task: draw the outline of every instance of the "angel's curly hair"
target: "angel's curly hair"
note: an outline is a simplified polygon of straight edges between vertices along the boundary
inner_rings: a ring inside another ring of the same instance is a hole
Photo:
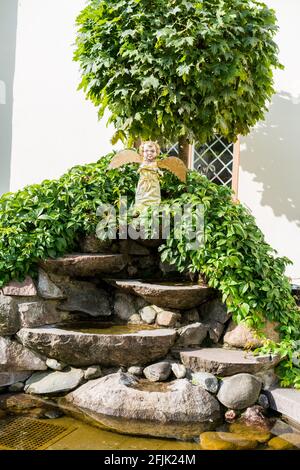
[[[142,155],[143,155],[144,147],[146,145],[150,145],[155,147],[156,149],[157,155],[161,154],[160,153],[160,147],[158,143],[153,141],[143,141],[140,146],[139,149],[139,154]]]

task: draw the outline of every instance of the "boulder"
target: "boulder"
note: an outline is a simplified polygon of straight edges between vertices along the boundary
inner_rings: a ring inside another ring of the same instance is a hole
[[[252,330],[243,323],[237,324],[231,321],[226,332],[224,336],[224,343],[231,347],[244,348],[250,348],[254,349],[263,345],[264,339],[257,337],[254,330]],[[275,322],[266,321],[266,325],[263,331],[265,334],[267,339],[277,342],[280,340],[279,334],[274,328],[279,324],[273,323]]]
[[[20,325],[19,316],[17,310],[17,305],[14,298],[9,296],[2,295],[0,289],[0,335],[12,335],[16,333],[20,329]]]
[[[105,290],[98,288],[92,283],[80,281],[71,281],[69,284],[64,286],[64,290],[68,299],[59,304],[58,309],[73,312],[82,312],[94,317],[103,316],[110,316],[111,312],[108,293]]]
[[[29,394],[44,395],[49,395],[67,392],[72,390],[80,385],[84,378],[84,372],[80,369],[69,368],[71,369],[64,371],[46,372],[42,372],[34,373],[26,382],[25,388],[25,392]]]
[[[54,308],[46,303],[42,301],[38,302],[27,302],[18,304],[18,309],[20,321],[20,327],[30,327],[41,326],[49,324],[59,323],[63,318],[62,312],[58,311]]]
[[[13,340],[4,337],[0,337],[0,371],[22,371],[43,370],[47,369],[45,361],[37,354],[20,344]]]
[[[156,437],[161,436],[195,437],[205,430],[213,429],[220,420],[220,406],[216,399],[200,387],[194,386],[186,379],[181,379],[164,385],[164,389],[160,391],[148,391],[135,388],[140,381],[131,375],[118,372],[87,383],[65,397],[64,401],[69,405],[73,405],[82,409],[85,413],[114,430],[135,434],[140,434],[142,429],[143,434],[148,434]],[[127,420],[125,428],[123,419]]]
[[[92,254],[99,253],[105,253],[109,252],[112,244],[112,240],[101,240],[94,235],[86,235],[79,241],[81,252],[84,253],[88,253]]]
[[[255,376],[246,373],[242,373],[223,379],[221,382],[219,391],[217,395],[218,400],[226,407],[235,410],[241,410],[249,407],[254,404],[257,400],[259,396],[261,389],[262,383]]]
[[[200,315],[201,321],[205,322],[216,321],[222,324],[227,322],[231,316],[231,314],[227,313],[227,309],[225,304],[221,302],[217,299],[214,299],[209,301],[202,304],[201,305],[198,310]]]
[[[176,343],[176,346],[181,347],[186,347],[200,345],[206,337],[207,333],[207,327],[203,325],[203,324],[199,322],[182,327],[177,330],[179,337]]]
[[[114,303],[114,314],[122,320],[128,321],[133,315],[137,313],[135,309],[135,305],[133,296],[120,292],[116,292]]]
[[[194,309],[187,310],[182,312],[182,316],[183,322],[188,324],[192,323],[196,323],[199,322],[199,314],[196,308],[192,308]]]
[[[176,331],[169,329],[154,329],[125,334],[93,334],[71,331],[55,328],[41,328],[27,329],[23,328],[18,333],[18,339],[25,345],[45,356],[70,365],[79,367],[96,365],[111,366],[120,366],[129,367],[133,365],[141,365],[150,363],[165,356],[173,345],[176,337]]]
[[[52,300],[65,298],[65,296],[61,289],[54,284],[49,277],[45,271],[40,268],[39,267],[38,282],[38,292],[41,297],[45,299],[52,299]]]
[[[12,281],[2,288],[3,294],[6,295],[11,296],[28,297],[37,296],[37,291],[34,283],[31,277],[27,276],[24,281],[20,282],[16,281]]]

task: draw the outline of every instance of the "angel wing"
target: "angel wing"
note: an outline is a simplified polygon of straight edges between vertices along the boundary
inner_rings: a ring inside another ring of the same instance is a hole
[[[119,167],[125,164],[134,163],[142,163],[143,159],[141,155],[140,155],[136,152],[132,150],[122,150],[115,155],[111,161],[109,166],[108,168],[110,169],[114,169]]]
[[[183,161],[180,159],[176,157],[168,157],[168,158],[161,160],[160,159],[157,163],[159,168],[167,169],[177,176],[179,180],[185,183],[186,181],[187,168]]]

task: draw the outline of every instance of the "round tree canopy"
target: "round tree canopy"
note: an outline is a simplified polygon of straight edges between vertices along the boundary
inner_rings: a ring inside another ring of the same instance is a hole
[[[79,61],[82,71],[82,80],[80,86],[85,91],[86,95],[99,109],[100,118],[107,107],[110,112],[109,121],[115,126],[116,132],[113,140],[159,139],[163,136],[168,141],[177,140],[179,136],[185,136],[191,141],[206,142],[216,133],[234,141],[238,134],[245,135],[258,120],[263,118],[267,102],[273,94],[273,68],[280,67],[277,57],[278,49],[273,39],[277,30],[275,13],[263,3],[253,0],[189,0],[89,0],[88,5],[77,18],[78,32],[76,42],[75,60]]]

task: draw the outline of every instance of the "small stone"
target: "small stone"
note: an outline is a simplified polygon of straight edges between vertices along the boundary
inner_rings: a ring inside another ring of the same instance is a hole
[[[96,365],[94,366],[92,366],[85,370],[84,375],[84,379],[87,380],[97,379],[98,378],[103,376],[102,371],[100,367],[101,366]]]
[[[164,310],[157,314],[157,324],[160,326],[171,327],[175,326],[177,322],[180,322],[181,316],[178,312],[168,311]]]
[[[260,394],[257,402],[262,408],[267,409],[269,408],[269,402],[268,397],[264,394]]]
[[[22,382],[17,382],[17,383],[10,385],[8,389],[10,393],[11,392],[20,392],[24,390],[24,383]]]
[[[128,373],[133,375],[136,376],[142,376],[143,374],[143,372],[144,368],[142,367],[137,366],[133,366],[129,368],[128,369]]]
[[[205,372],[197,372],[192,374],[192,384],[194,385],[198,385],[200,386],[209,392],[214,394],[218,392],[219,384],[218,380],[213,374]]]
[[[56,419],[62,416],[63,416],[63,412],[61,410],[57,409],[52,409],[44,412],[44,417],[50,419]]]
[[[186,367],[182,364],[177,363],[173,363],[171,366],[171,368],[173,372],[177,379],[180,379],[185,377],[186,375]]]
[[[144,376],[150,381],[153,382],[163,381],[167,380],[170,375],[171,371],[171,366],[169,362],[161,362],[159,363],[153,364],[145,368],[143,371]]]
[[[129,317],[128,322],[130,324],[136,324],[138,325],[143,323],[141,318],[139,314],[134,314]]]
[[[66,364],[59,362],[58,361],[54,359],[48,358],[46,361],[46,363],[47,367],[53,370],[57,371],[61,371],[65,369],[66,365]]]
[[[143,307],[139,312],[141,318],[145,323],[150,324],[154,323],[157,313],[152,307],[153,306],[145,306],[147,307]]]
[[[245,412],[241,415],[241,422],[245,423],[246,425],[251,426],[265,430],[269,430],[272,426],[274,423],[274,419],[266,417],[264,413],[265,413],[265,411],[263,407],[258,405],[253,405],[255,406],[248,407]]]
[[[225,421],[228,423],[232,423],[236,420],[238,416],[235,410],[227,410],[225,413]]]

